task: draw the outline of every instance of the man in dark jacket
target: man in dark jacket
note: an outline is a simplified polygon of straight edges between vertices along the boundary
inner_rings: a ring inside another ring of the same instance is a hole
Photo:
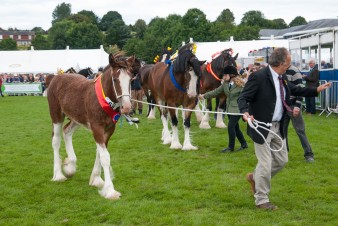
[[[288,154],[285,139],[285,131],[283,131],[283,124],[285,115],[287,110],[295,116],[299,115],[299,109],[291,110],[289,106],[291,105],[290,98],[291,93],[296,96],[317,96],[317,93],[322,91],[331,86],[330,82],[316,88],[305,88],[293,85],[289,83],[285,74],[290,65],[291,60],[291,56],[286,48],[276,48],[269,58],[269,66],[251,74],[238,100],[239,108],[244,120],[256,120],[267,123],[271,123],[272,127],[267,127],[272,132],[259,128],[258,129],[262,136],[253,128],[248,127],[248,134],[254,142],[256,158],[258,162],[254,173],[248,173],[246,178],[251,183],[251,189],[254,193],[256,207],[264,209],[273,210],[278,208],[270,202],[268,195],[270,191],[271,178],[281,170],[288,161]],[[282,140],[275,136],[274,132],[283,139]]]
[[[303,77],[306,82],[306,87],[318,87],[319,85],[319,76],[318,65],[315,64],[315,59],[310,59],[309,62],[310,71],[308,76],[304,75]],[[315,97],[307,97],[305,98],[306,108],[306,113],[309,114],[315,114],[316,112],[316,106]]]

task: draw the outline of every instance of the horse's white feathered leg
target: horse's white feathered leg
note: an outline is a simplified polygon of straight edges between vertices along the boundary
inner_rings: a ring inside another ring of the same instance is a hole
[[[104,185],[100,191],[99,190],[100,195],[104,197],[105,198],[114,200],[120,198],[121,194],[115,190],[113,185],[112,178],[112,173],[110,163],[110,155],[107,149],[104,144],[97,144],[97,150],[99,154],[100,162],[104,172]]]
[[[96,152],[96,157],[92,173],[90,178],[89,185],[94,186],[99,188],[103,187],[104,183],[103,179],[101,177],[101,171],[100,156],[98,150]]]
[[[181,149],[182,147],[181,143],[179,141],[178,130],[177,126],[172,125],[172,140],[171,144],[170,149]]]
[[[209,118],[209,114],[207,111],[202,118],[201,122],[199,126],[199,128],[204,129],[209,129],[211,128],[209,124],[210,116]]]
[[[76,171],[76,163],[77,159],[75,153],[72,142],[72,136],[75,131],[81,126],[71,121],[69,125],[64,129],[63,134],[67,155],[69,157],[65,158],[64,163],[63,170],[67,177],[70,177],[74,175]]]
[[[197,147],[192,145],[191,143],[190,136],[190,128],[185,126],[184,129],[185,136],[184,138],[184,142],[182,150],[195,150],[199,149]]]
[[[227,127],[224,122],[223,120],[223,116],[222,112],[224,112],[219,108],[218,108],[216,120],[216,124],[215,127],[218,128],[227,128]]]
[[[57,124],[53,124],[53,133],[52,144],[54,152],[54,165],[53,176],[52,181],[63,181],[67,179],[63,174],[62,171],[62,161],[60,157],[59,151],[60,149],[61,137],[62,127],[62,123],[55,123]]]
[[[156,119],[155,112],[155,108],[151,108],[149,114],[147,118],[150,119]]]
[[[195,111],[196,118],[197,122],[201,122],[202,121],[203,113],[202,113],[200,108],[199,105],[200,104],[197,104],[194,109],[198,111]]]
[[[168,121],[167,117],[165,117],[162,113],[161,117],[163,128],[162,132],[162,136],[161,140],[163,141],[163,144],[170,144],[172,141],[171,133],[170,133],[168,125]]]

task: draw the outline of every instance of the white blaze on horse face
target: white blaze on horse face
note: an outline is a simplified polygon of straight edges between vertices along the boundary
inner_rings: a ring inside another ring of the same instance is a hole
[[[122,114],[127,114],[129,113],[131,108],[130,93],[130,76],[125,69],[120,69],[119,79],[122,92],[122,96],[119,100],[120,103],[122,107],[121,106],[120,110]]]
[[[189,85],[187,90],[187,94],[189,98],[192,98],[197,96],[197,82],[198,78],[195,72],[191,69],[190,71],[189,69],[190,78]]]

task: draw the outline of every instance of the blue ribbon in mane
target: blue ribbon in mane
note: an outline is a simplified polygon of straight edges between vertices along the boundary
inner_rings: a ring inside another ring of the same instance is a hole
[[[169,69],[170,73],[170,78],[176,88],[183,92],[186,92],[186,89],[182,88],[177,82],[174,76],[173,71],[173,67],[171,64]]]

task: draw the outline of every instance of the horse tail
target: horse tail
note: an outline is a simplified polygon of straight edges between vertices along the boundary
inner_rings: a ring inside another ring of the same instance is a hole
[[[55,76],[54,74],[50,74],[46,76],[45,83],[47,89],[49,85],[52,80]]]

